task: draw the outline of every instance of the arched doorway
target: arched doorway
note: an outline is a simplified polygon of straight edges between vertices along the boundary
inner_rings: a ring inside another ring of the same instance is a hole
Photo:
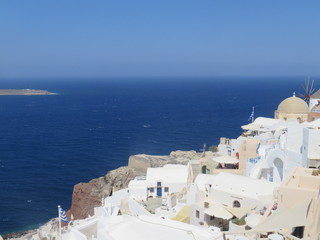
[[[280,158],[276,158],[273,162],[274,167],[273,172],[273,181],[276,182],[281,182],[283,178],[283,162]]]

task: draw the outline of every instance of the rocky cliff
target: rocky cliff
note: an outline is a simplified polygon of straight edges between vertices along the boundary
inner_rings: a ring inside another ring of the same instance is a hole
[[[108,172],[105,176],[94,179],[87,183],[80,183],[75,185],[74,188],[72,198],[72,205],[70,210],[67,215],[72,218],[71,213],[74,219],[82,219],[88,217],[88,215],[93,215],[93,211],[94,207],[101,206],[102,200],[108,196],[110,196],[112,192],[127,187],[130,180],[134,179],[136,175],[134,169],[127,167],[122,167]]]
[[[136,176],[146,175],[147,168],[152,167],[161,167],[167,164],[187,164],[190,160],[194,160],[198,159],[203,160],[207,160],[212,159],[214,153],[210,152],[200,153],[193,151],[174,151],[169,154],[171,155],[162,156],[158,156],[141,154],[130,156],[128,163],[128,166],[119,168],[108,172],[105,176],[94,179],[87,183],[79,183],[74,186],[71,209],[67,213],[68,219],[83,219],[94,213],[94,207],[100,206],[103,199],[112,194],[112,191],[116,191],[127,187],[129,182]],[[56,233],[58,219],[56,218],[49,221],[49,222],[38,229],[32,230],[25,232],[17,232],[4,236],[5,239],[20,240],[27,239],[31,239],[34,234],[38,235],[42,228],[46,228],[45,232],[49,232],[51,228],[53,232]]]
[[[146,175],[147,168],[152,167],[161,167],[167,164],[187,164],[189,160],[200,158],[200,154],[193,151],[176,151],[167,156],[158,156],[141,154],[135,155],[129,157],[128,166],[119,168],[108,172],[105,176],[94,179],[87,183],[79,183],[74,186],[71,209],[68,211],[67,215],[69,219],[82,219],[88,217],[88,215],[93,215],[94,211],[94,207],[101,206],[102,200],[103,199],[111,195],[112,191],[116,191],[127,187],[130,180],[137,176]]]

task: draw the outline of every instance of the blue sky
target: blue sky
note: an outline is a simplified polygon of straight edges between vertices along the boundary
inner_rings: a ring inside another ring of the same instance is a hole
[[[185,77],[202,76],[206,77],[221,76],[320,76],[320,1],[284,0],[197,0],[157,0],[116,0],[112,1],[52,0],[9,0],[0,2],[0,78],[37,78],[118,77],[181,76]]]

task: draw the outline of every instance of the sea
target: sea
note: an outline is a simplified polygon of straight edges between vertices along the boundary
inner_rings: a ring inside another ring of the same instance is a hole
[[[182,78],[170,78],[67,79],[38,79],[0,80],[0,89],[42,89],[58,94],[41,96],[0,96],[0,234],[36,228],[57,216],[57,205],[61,205],[65,210],[70,208],[73,188],[75,184],[105,175],[110,170],[126,165],[130,155],[141,154],[166,155],[175,150],[201,150],[206,143],[207,148],[218,144],[221,137],[237,138],[242,132],[241,125],[247,125],[254,106],[254,116],[272,117],[278,105],[283,99],[292,96],[293,92],[302,92],[303,77],[248,78],[244,77]]]

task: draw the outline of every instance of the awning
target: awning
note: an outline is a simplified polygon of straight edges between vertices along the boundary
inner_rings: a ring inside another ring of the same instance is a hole
[[[241,129],[253,131],[268,132],[276,130],[274,127],[265,126],[261,125],[252,124],[248,124],[240,127],[243,128]]]
[[[232,214],[239,219],[246,215],[248,212],[254,208],[255,208],[254,206],[252,207],[242,207],[238,208],[230,207],[225,207],[225,209],[229,211]]]
[[[248,124],[240,127],[243,129],[246,130],[259,130],[260,127],[258,125],[252,124]]]
[[[311,201],[311,198],[309,198],[302,202],[301,202],[294,207],[290,208],[286,207],[283,205],[279,206],[277,210],[276,210],[268,217],[263,222],[256,226],[253,230],[274,230],[287,228],[291,228],[299,226],[305,226],[307,223],[306,214],[307,216],[307,210],[309,205]]]
[[[205,209],[204,212],[206,214],[210,216],[215,216],[213,217],[221,218],[227,220],[231,219],[234,216],[226,210],[221,204],[210,204],[210,207]]]
[[[175,217],[171,218],[173,220],[182,222],[187,223],[189,223],[190,217],[190,206],[184,206],[177,214]]]
[[[222,156],[213,158],[213,162],[214,161],[218,163],[230,164],[234,164],[239,163],[239,160],[235,157],[230,156],[226,155],[224,156]]]
[[[282,236],[279,234],[273,233],[275,234],[272,234],[268,235],[268,239],[273,240],[283,240],[284,239],[283,236]]]
[[[254,214],[251,214],[245,218],[246,223],[249,227],[253,228],[259,224],[263,218],[263,216],[262,215],[253,213]]]
[[[282,125],[278,127],[277,127],[276,131],[279,131],[284,130],[288,128],[288,126],[284,126]]]

